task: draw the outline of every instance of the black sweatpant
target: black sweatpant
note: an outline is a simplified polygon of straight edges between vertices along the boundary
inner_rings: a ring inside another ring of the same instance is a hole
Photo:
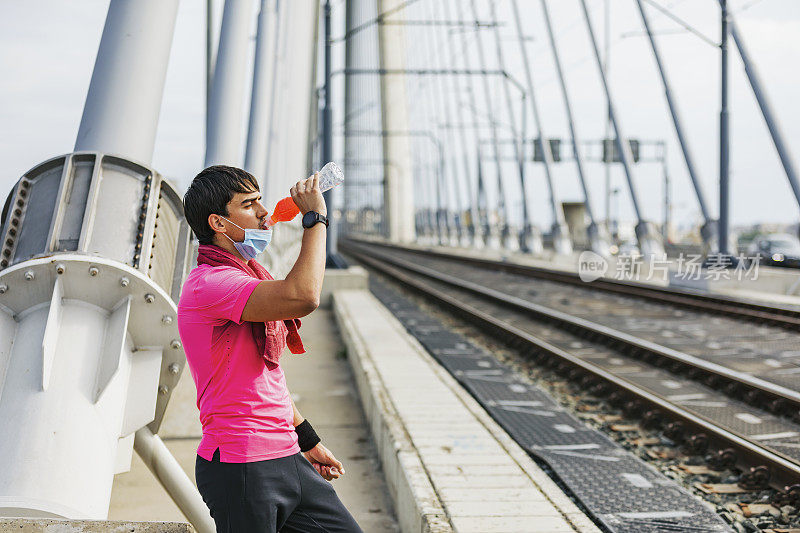
[[[195,473],[198,488],[215,522],[218,533],[362,533],[361,529],[339,499],[330,483],[323,478],[300,453],[282,458],[246,463],[220,463],[218,449],[210,462],[197,455]]]

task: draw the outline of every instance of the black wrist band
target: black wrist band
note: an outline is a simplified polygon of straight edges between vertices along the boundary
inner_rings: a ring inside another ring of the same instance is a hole
[[[308,451],[314,448],[321,440],[307,419],[294,428],[298,437],[298,444],[302,452]]]

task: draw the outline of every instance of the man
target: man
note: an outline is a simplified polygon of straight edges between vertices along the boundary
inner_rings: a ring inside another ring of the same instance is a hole
[[[204,433],[198,448],[195,473],[198,488],[214,519],[218,532],[242,533],[249,532],[362,532],[328,482],[345,473],[341,463],[320,442],[315,432],[298,411],[288,391],[279,360],[287,344],[294,354],[304,351],[298,331],[299,318],[312,312],[319,304],[325,264],[326,206],[319,189],[317,174],[292,186],[290,194],[304,216],[302,246],[297,261],[284,280],[274,280],[254,258],[268,245],[272,230],[261,229],[267,216],[255,178],[243,170],[225,166],[212,166],[198,173],[183,198],[186,218],[200,243],[197,267],[192,270],[184,284],[178,307],[178,324],[189,367],[197,388],[197,402]]]

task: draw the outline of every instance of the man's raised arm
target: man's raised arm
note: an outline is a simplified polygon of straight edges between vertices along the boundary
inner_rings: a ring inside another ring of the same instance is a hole
[[[326,224],[319,223],[304,231],[300,253],[293,267],[284,280],[262,281],[251,294],[242,314],[242,320],[256,322],[282,320],[301,317],[310,313],[318,307],[324,274],[326,258]],[[326,217],[327,211],[324,199],[319,189],[319,177],[317,173],[312,177],[298,182],[290,191],[293,199],[302,214],[312,210]]]

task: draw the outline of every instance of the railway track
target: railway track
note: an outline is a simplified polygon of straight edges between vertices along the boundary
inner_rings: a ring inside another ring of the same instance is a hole
[[[588,284],[582,281],[577,274],[573,273],[504,261],[465,256],[458,256],[450,253],[426,249],[408,248],[381,242],[351,240],[351,242],[385,249],[402,251],[424,257],[436,258],[494,270],[586,289],[589,285],[592,291],[598,291],[651,301],[653,300],[700,311],[739,318],[780,327],[796,332],[800,332],[800,307],[770,305],[719,295],[712,295],[688,290],[665,287],[655,287],[651,285],[629,281],[623,281],[600,278]]]
[[[598,291],[559,273],[546,272],[543,279],[525,267],[472,259],[462,262],[456,257],[348,241],[342,243],[342,250],[516,348],[535,360],[578,382],[594,395],[603,396],[632,416],[638,416],[644,426],[660,430],[689,454],[704,455],[712,468],[737,467],[741,472],[739,485],[748,488],[772,487],[779,502],[800,504],[800,425],[796,422],[800,404],[800,394],[788,378],[781,383],[743,372],[734,365],[743,357],[703,357],[660,344],[631,331],[605,324],[534,301],[570,300],[602,314],[605,310],[596,306],[598,294],[617,308],[628,309],[627,325],[649,326],[656,311],[691,323],[718,320],[711,332],[721,329],[736,338],[732,323],[740,329],[753,328],[763,336],[780,331],[786,344],[797,347],[794,310],[788,309],[773,310],[765,306],[672,291],[667,299],[651,288],[635,286],[631,295],[623,284],[607,283]],[[691,311],[686,311],[686,299],[692,301]]]

